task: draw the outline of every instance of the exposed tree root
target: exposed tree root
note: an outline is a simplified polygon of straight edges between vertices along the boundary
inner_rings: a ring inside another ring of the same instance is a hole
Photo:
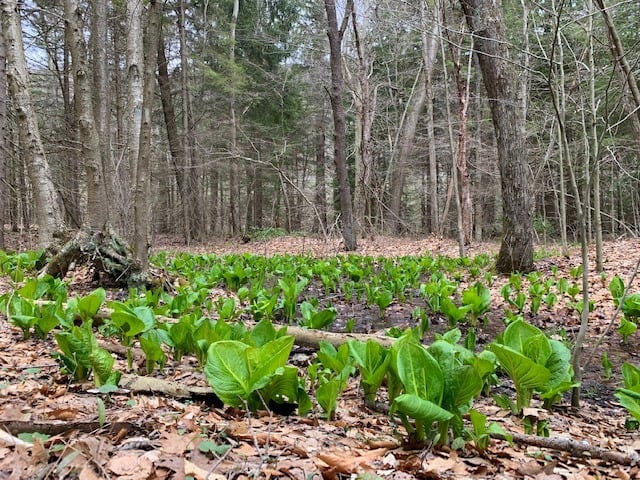
[[[95,279],[99,279],[101,283],[127,287],[147,285],[152,283],[147,273],[143,271],[140,264],[136,261],[127,245],[106,225],[101,231],[93,231],[86,229],[80,229],[75,236],[60,248],[52,257],[41,271],[41,275],[47,274],[62,278],[74,267],[85,264],[92,268]]]

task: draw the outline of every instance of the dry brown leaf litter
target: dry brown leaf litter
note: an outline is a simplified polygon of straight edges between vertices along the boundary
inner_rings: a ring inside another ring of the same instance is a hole
[[[29,446],[7,446],[0,436],[0,479],[57,478],[179,479],[266,478],[348,478],[357,475],[393,479],[416,478],[514,478],[555,479],[640,478],[637,467],[623,467],[531,447],[512,446],[496,440],[484,456],[470,448],[464,451],[410,450],[402,446],[402,429],[391,423],[387,417],[364,408],[355,381],[340,400],[336,421],[329,422],[320,418],[278,417],[264,412],[250,416],[237,409],[216,409],[202,403],[144,394],[115,395],[105,398],[106,424],[102,428],[97,421],[99,409],[96,395],[87,393],[91,385],[66,384],[50,354],[54,347],[53,342],[23,341],[19,331],[0,319],[0,382],[6,385],[0,391],[0,427],[18,423],[51,429],[52,437]],[[562,406],[552,412],[536,409],[535,414],[548,418],[552,435],[562,435],[621,452],[640,451],[638,434],[624,430],[625,413],[612,396],[620,377],[604,382],[598,356],[585,374],[583,407],[577,412]],[[293,237],[241,245],[228,242],[199,247],[203,251],[225,253],[244,251],[259,254],[280,253],[326,255],[341,253],[339,241],[321,242],[308,238]],[[458,254],[455,243],[434,237],[423,239],[363,239],[359,253],[369,255]],[[617,273],[626,281],[640,254],[639,240],[626,240],[605,245],[605,270],[609,279]],[[605,328],[613,311],[606,284],[593,274],[590,293],[598,306],[592,316],[589,343]],[[623,360],[638,363],[638,342],[635,337],[623,346],[615,332],[603,344],[618,371]],[[490,399],[480,399],[474,406],[512,432],[523,433],[522,420],[496,407]],[[579,322],[574,313],[560,309],[539,320],[548,328],[572,328]],[[558,256],[537,262],[541,272],[555,265],[564,273],[581,261],[575,248],[568,258]],[[200,372],[167,368],[162,376],[194,384],[206,384]],[[199,443],[210,440],[232,446],[226,453],[200,452]],[[472,247],[468,254],[497,251],[496,245],[489,244]],[[504,279],[496,281],[492,294],[496,303],[502,301],[498,293]],[[636,281],[634,291],[640,291],[640,282]],[[125,370],[123,358],[118,365]]]

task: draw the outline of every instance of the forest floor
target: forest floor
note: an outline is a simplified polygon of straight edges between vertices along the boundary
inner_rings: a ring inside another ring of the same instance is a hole
[[[640,465],[625,466],[561,451],[494,440],[485,452],[476,451],[470,443],[461,451],[404,445],[404,428],[384,414],[365,407],[356,380],[352,379],[339,401],[335,421],[322,418],[318,409],[306,417],[278,415],[267,411],[249,414],[240,409],[216,407],[205,400],[187,400],[173,396],[120,391],[103,396],[89,384],[73,384],[60,375],[58,363],[50,356],[56,347],[50,335],[48,340],[23,340],[22,332],[8,323],[4,314],[0,314],[0,430],[16,435],[19,430],[50,434],[28,446],[11,446],[0,435],[0,479],[78,478],[83,479],[221,479],[266,478],[315,479],[362,478],[405,479],[494,478],[559,479],[640,478]],[[547,421],[552,437],[562,437],[630,455],[640,452],[640,434],[624,427],[629,416],[612,395],[621,384],[620,367],[624,361],[640,365],[640,334],[634,334],[624,344],[614,327],[604,338],[583,375],[581,408],[571,408],[568,397],[551,410],[544,410],[536,400],[527,414]],[[156,238],[155,250],[226,253],[335,255],[341,253],[339,241],[320,241],[307,237],[282,237],[264,241],[239,242],[227,241],[187,248],[168,238]],[[423,255],[459,255],[455,242],[434,237],[416,239],[383,237],[361,240],[358,254],[376,256]],[[591,315],[585,351],[587,358],[612,319],[614,308],[606,280],[591,271],[590,295],[596,306]],[[626,283],[640,258],[640,239],[626,239],[604,244],[604,269],[607,280],[619,274]],[[580,248],[572,247],[568,256],[560,256],[557,246],[536,247],[544,253],[535,265],[540,274],[548,274],[553,266],[568,279],[570,269],[580,264]],[[550,332],[564,331],[572,341],[580,322],[575,312],[563,306],[529,320]],[[523,419],[497,406],[491,397],[481,397],[473,406],[509,432],[524,433]],[[168,363],[163,372],[153,376],[187,385],[206,387],[207,382],[195,362]],[[479,343],[492,339],[502,324],[496,313],[503,303],[499,290],[507,279],[499,278],[493,283],[490,331],[479,334]],[[379,330],[372,310],[363,305],[352,310],[361,331]],[[412,305],[391,305],[385,320],[386,326],[407,324]],[[472,245],[466,255],[497,252],[498,244],[489,243]],[[69,283],[83,293],[92,288],[82,270]],[[315,354],[302,348],[292,353],[300,364],[309,364]],[[31,239],[10,237],[10,248],[35,248]],[[614,366],[609,378],[600,362],[604,350]],[[0,294],[10,288],[7,279],[0,279]],[[117,365],[126,372],[126,359],[118,357]],[[636,279],[632,291],[640,292],[640,282]],[[513,395],[507,380],[503,389]]]

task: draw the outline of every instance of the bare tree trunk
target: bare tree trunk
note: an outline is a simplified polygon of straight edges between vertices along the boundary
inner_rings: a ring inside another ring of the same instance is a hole
[[[230,109],[231,125],[230,139],[231,161],[229,174],[230,192],[229,202],[231,222],[231,230],[232,234],[236,235],[240,233],[240,215],[239,210],[240,198],[239,175],[239,164],[237,139],[238,123],[236,112],[236,101],[235,94],[232,92]],[[239,0],[234,0],[230,30],[231,45],[229,54],[231,63],[235,63],[236,33],[239,11]]]
[[[319,232],[325,232],[327,225],[326,185],[326,157],[325,153],[326,141],[325,135],[322,124],[323,122],[322,116],[318,121],[318,131],[316,135],[316,139],[315,156],[316,160],[315,165],[315,204],[318,214],[314,216],[314,231]]]
[[[124,217],[125,225],[130,225],[131,211],[130,206],[132,205],[131,196],[133,191],[139,153],[142,116],[143,88],[143,69],[144,60],[142,40],[143,36],[142,26],[143,8],[143,3],[138,0],[126,0],[126,77],[127,81],[126,112],[126,155],[127,160],[126,171],[119,178],[123,195],[123,206],[125,211],[121,212]],[[129,239],[132,232],[126,232]]]
[[[458,220],[460,241],[464,246],[471,243],[473,228],[473,207],[471,199],[471,189],[467,158],[468,132],[468,112],[471,66],[472,55],[469,57],[468,73],[466,79],[462,73],[460,47],[455,47],[461,43],[462,39],[458,38],[452,41],[447,29],[446,36],[450,51],[453,64],[453,76],[456,87],[458,106],[458,130],[455,166],[457,179],[456,184],[457,192]],[[473,36],[472,43],[471,50],[473,50]]]
[[[400,128],[399,147],[392,152],[391,176],[389,188],[389,213],[387,223],[387,228],[391,234],[398,234],[402,223],[401,209],[407,166],[414,144],[417,125],[426,100],[426,81],[425,66],[422,65],[414,84],[406,106]]]
[[[95,123],[99,141],[99,145],[102,175],[100,179],[104,184],[104,194],[105,202],[104,207],[107,222],[111,214],[111,207],[114,196],[108,186],[112,185],[113,177],[107,177],[107,172],[110,168],[111,163],[110,140],[110,94],[108,86],[109,75],[108,70],[107,48],[108,44],[107,25],[107,11],[108,1],[92,3],[93,11],[91,17],[91,43],[93,74],[93,103]]]
[[[156,0],[151,0],[148,12],[148,20],[145,35],[145,51],[143,76],[144,81],[139,152],[137,163],[136,180],[134,195],[134,219],[135,223],[134,242],[134,253],[136,261],[141,265],[142,273],[147,272],[149,264],[148,260],[150,245],[150,203],[151,141],[152,113],[156,81],[157,47],[160,36],[160,26],[162,7],[162,3]],[[142,43],[142,38],[138,41]]]
[[[350,78],[352,84],[351,88],[356,114],[355,143],[355,186],[353,204],[355,227],[363,236],[371,232],[373,216],[374,169],[372,147],[372,132],[377,100],[375,91],[370,82],[370,73],[373,67],[373,62],[369,52],[365,52],[365,47],[360,36],[354,2],[350,15],[353,30],[354,42],[358,60],[355,73]]]
[[[426,70],[426,92],[427,98],[426,125],[428,141],[429,145],[428,150],[428,156],[429,172],[428,179],[429,201],[429,231],[432,233],[439,231],[440,227],[438,185],[437,173],[438,175],[435,137],[434,124],[434,111],[433,107],[434,101],[432,74],[433,69]],[[425,26],[426,22],[425,2],[421,2],[421,22],[423,26],[421,38],[423,62],[426,66],[430,61],[434,64],[437,51],[437,42],[439,30],[439,23],[438,2],[435,2],[436,8],[432,20],[433,30],[431,35],[427,35]]]
[[[504,33],[505,29],[501,6],[488,0],[460,0],[469,29],[473,35],[486,90],[488,94],[497,143],[499,168],[501,177],[503,216],[503,237],[496,264],[497,271],[504,273],[515,271],[527,272],[533,270],[533,237],[532,214],[529,183],[529,174],[526,146],[522,134],[524,121],[518,96],[518,89]]]
[[[185,0],[179,0],[178,23],[180,51],[182,120],[186,164],[187,168],[186,172],[187,188],[190,195],[187,203],[190,211],[191,233],[195,239],[201,240],[204,234],[204,214],[202,206],[203,201],[202,196],[203,188],[201,178],[202,170],[195,147],[195,125],[193,121],[193,113],[189,80],[189,73],[190,69],[187,49],[186,32],[186,25]]]
[[[354,223],[351,190],[349,183],[346,159],[346,136],[345,113],[343,103],[344,81],[342,70],[342,61],[341,44],[350,14],[353,9],[353,0],[348,0],[342,20],[342,24],[338,27],[335,0],[324,0],[328,23],[328,34],[330,50],[331,82],[330,97],[334,123],[334,160],[339,187],[340,209],[344,246],[347,251],[354,251],[357,247],[356,237],[354,229]]]
[[[5,149],[5,142],[7,113],[7,80],[6,61],[5,44],[3,34],[3,25],[0,21],[0,249],[5,249],[5,245],[4,228],[6,221],[5,217],[7,204],[6,199],[7,165],[7,157]]]
[[[0,5],[2,29],[6,50],[8,91],[13,101],[16,120],[19,127],[21,144],[24,149],[23,156],[26,162],[29,176],[33,190],[38,230],[38,242],[40,247],[47,247],[53,244],[55,238],[65,227],[61,200],[53,184],[50,168],[45,155],[35,113],[31,102],[29,75],[26,62],[23,43],[20,17],[15,0],[1,0]]]
[[[188,206],[188,200],[187,183],[185,179],[186,162],[184,146],[177,127],[174,102],[171,90],[171,83],[169,77],[165,52],[164,40],[161,31],[158,46],[157,60],[158,64],[158,81],[166,130],[175,178],[178,189],[182,214],[183,233],[186,245],[190,245],[191,239],[190,220]]]
[[[65,0],[65,16],[67,24],[73,67],[76,104],[76,112],[79,128],[82,155],[84,161],[87,190],[87,207],[84,225],[91,230],[100,230],[104,228],[108,217],[107,212],[108,208],[106,198],[102,172],[102,161],[99,135],[96,127],[92,99],[92,93],[87,60],[86,47],[82,33],[84,28],[80,9],[77,0]]]
[[[592,181],[593,201],[593,222],[595,234],[596,260],[596,270],[600,272],[603,270],[602,237],[602,229],[600,179],[600,141],[598,137],[597,119],[596,86],[596,71],[594,51],[594,39],[593,16],[591,13],[587,18],[588,24],[587,30],[588,40],[589,86],[590,97],[589,101],[590,105],[590,141],[591,159],[593,171]],[[590,13],[594,12],[596,7],[595,2],[591,1],[589,4]]]

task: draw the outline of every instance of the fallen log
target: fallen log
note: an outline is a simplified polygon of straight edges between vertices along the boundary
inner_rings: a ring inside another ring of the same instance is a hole
[[[636,452],[627,454],[598,447],[590,444],[586,441],[580,441],[564,437],[544,437],[514,433],[508,433],[512,441],[519,444],[544,448],[566,452],[575,457],[584,457],[603,460],[609,462],[621,465],[640,465],[640,455]],[[508,440],[507,436],[492,432],[491,437],[495,439]]]

